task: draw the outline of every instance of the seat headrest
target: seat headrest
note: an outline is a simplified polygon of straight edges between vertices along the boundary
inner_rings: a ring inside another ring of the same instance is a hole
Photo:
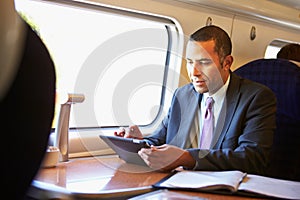
[[[261,83],[272,89],[275,94],[277,98],[277,108],[278,106],[277,114],[283,116],[287,120],[295,120],[300,121],[300,104],[299,106],[300,98],[300,68],[294,63],[284,59],[259,59],[247,63],[234,71],[238,75],[242,77]]]

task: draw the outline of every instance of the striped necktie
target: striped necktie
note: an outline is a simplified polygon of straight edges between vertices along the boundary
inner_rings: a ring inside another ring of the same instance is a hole
[[[208,97],[205,104],[206,106],[206,111],[205,109],[203,124],[201,137],[200,144],[200,148],[203,149],[209,149],[210,147],[211,142],[213,134],[214,128],[214,117],[212,109],[213,103],[214,101],[212,97]]]

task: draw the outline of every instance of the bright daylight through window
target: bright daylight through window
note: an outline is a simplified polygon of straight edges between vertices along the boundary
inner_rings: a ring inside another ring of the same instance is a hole
[[[160,107],[169,97],[172,92],[165,84],[170,60],[170,49],[176,39],[172,34],[178,29],[171,23],[167,24],[162,20],[151,20],[149,16],[128,12],[126,16],[124,11],[120,11],[94,4],[60,1],[17,0],[16,4],[17,10],[31,25],[38,33],[48,48],[55,64],[57,76],[57,94],[56,115],[58,114],[62,97],[68,93],[78,93],[86,95],[83,103],[73,105],[71,110],[70,127],[99,127],[116,126],[132,124],[145,125],[152,123],[157,117],[160,112],[167,112]],[[56,116],[53,126],[55,128]]]

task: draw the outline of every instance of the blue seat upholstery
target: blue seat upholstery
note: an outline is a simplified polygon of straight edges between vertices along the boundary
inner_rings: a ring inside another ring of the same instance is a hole
[[[276,95],[277,99],[277,110],[276,123],[277,127],[274,136],[274,141],[271,153],[271,160],[267,175],[273,177],[300,181],[300,67],[290,61],[283,59],[259,59],[250,62],[242,66],[234,71],[237,75],[263,84],[271,88]]]

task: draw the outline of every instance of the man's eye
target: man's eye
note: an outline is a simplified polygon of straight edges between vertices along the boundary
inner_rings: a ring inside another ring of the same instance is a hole
[[[202,60],[204,61],[199,61],[200,66],[201,65],[205,65],[203,66],[207,65],[211,65],[212,63],[212,61],[210,60]]]
[[[187,64],[190,65],[194,65],[194,64],[198,65],[202,66],[201,65],[205,66],[213,64],[212,63],[212,61],[210,60],[197,60],[195,61],[191,60],[187,60]]]
[[[194,62],[191,60],[187,60],[187,64],[192,65]]]

